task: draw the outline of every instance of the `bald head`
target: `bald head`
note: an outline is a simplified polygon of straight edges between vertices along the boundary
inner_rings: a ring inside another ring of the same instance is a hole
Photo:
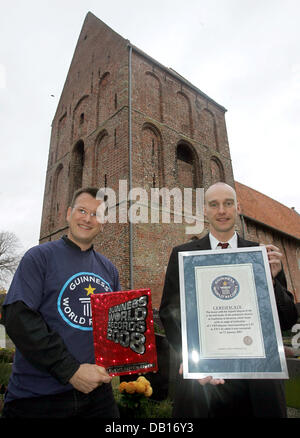
[[[228,193],[228,196],[231,196],[234,200],[236,205],[237,203],[236,193],[235,191],[231,186],[223,182],[218,182],[212,185],[206,190],[204,199],[206,204],[210,198],[211,199],[215,194],[216,196],[219,192]]]
[[[209,224],[209,228],[214,237],[223,242],[228,241],[233,235],[235,231],[235,223],[239,209],[235,190],[227,184],[219,181],[208,188],[205,194],[204,212]]]

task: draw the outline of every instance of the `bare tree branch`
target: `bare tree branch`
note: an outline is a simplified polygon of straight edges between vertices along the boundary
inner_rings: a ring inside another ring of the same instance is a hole
[[[21,256],[19,252],[21,245],[19,240],[15,234],[11,232],[6,231],[2,231],[0,234],[0,287],[6,284],[8,280],[15,271],[19,263]]]

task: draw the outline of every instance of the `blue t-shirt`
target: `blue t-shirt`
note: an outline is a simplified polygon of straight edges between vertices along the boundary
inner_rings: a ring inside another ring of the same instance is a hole
[[[121,290],[117,268],[106,258],[92,249],[84,252],[61,239],[56,241],[45,243],[31,248],[23,257],[15,274],[4,303],[6,305],[22,300],[27,306],[39,312],[47,324],[49,328],[60,335],[71,354],[81,363],[95,363],[94,353],[90,296],[97,293]],[[72,388],[71,384],[63,385],[48,373],[40,371],[28,362],[16,348],[12,372],[8,387],[7,401],[17,398],[31,397],[62,392]]]

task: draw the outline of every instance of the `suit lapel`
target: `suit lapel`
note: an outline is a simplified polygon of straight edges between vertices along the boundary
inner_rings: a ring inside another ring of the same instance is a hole
[[[245,247],[247,246],[245,240],[243,239],[238,235],[237,236],[237,246],[240,247]]]
[[[207,234],[207,235],[200,239],[196,241],[195,242],[195,249],[204,250],[210,250],[211,248],[209,236],[209,234]]]
[[[246,240],[242,238],[238,235],[237,235],[238,237],[237,246],[240,247],[258,246],[259,244],[259,243]]]

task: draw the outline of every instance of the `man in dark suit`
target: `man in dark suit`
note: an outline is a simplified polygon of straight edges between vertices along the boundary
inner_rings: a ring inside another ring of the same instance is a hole
[[[210,376],[196,380],[182,378],[180,300],[179,283],[178,252],[185,251],[217,249],[221,243],[230,248],[256,246],[260,244],[242,239],[235,231],[236,218],[239,212],[239,207],[234,189],[225,183],[216,183],[208,188],[205,194],[204,212],[209,224],[209,233],[201,239],[197,239],[173,248],[166,273],[164,288],[159,314],[169,342],[178,354],[178,366],[180,365],[175,391],[173,417],[201,418],[224,417],[286,417],[286,408],[284,388],[283,380],[269,380],[235,379],[229,380],[215,379]],[[266,245],[274,287],[276,301],[281,329],[288,330],[296,323],[298,315],[292,294],[286,290],[287,285],[281,262],[282,255],[277,247],[273,245]]]

